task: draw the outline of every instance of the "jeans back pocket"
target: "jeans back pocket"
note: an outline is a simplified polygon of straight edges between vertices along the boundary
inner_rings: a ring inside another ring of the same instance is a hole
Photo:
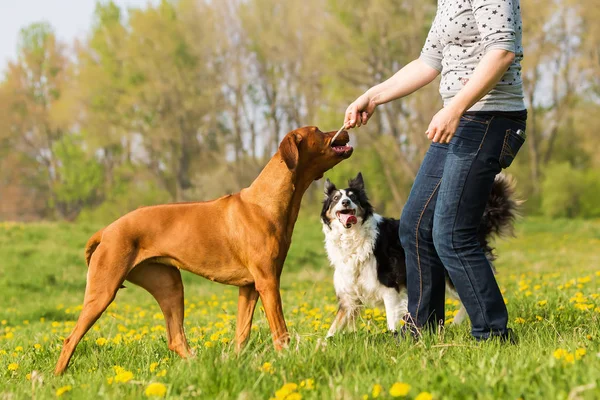
[[[521,147],[525,141],[526,137],[525,131],[520,129],[517,130],[509,129],[506,132],[502,149],[499,160],[501,168],[505,169],[509,167],[512,163],[516,155]]]

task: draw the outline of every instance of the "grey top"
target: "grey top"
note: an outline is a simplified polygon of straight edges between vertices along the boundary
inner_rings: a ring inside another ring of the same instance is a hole
[[[505,74],[493,89],[469,109],[469,111],[516,111],[525,109],[520,65],[523,55],[523,48],[521,43],[522,25],[519,0],[438,0],[437,12],[419,59],[428,65],[441,72],[440,92],[445,106],[468,81],[477,65],[486,52],[493,49],[503,49],[515,53],[515,59]]]

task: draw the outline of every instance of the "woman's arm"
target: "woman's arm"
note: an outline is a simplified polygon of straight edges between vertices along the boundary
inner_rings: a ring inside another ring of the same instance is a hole
[[[472,76],[467,83],[456,95],[449,104],[437,113],[433,118],[426,132],[427,137],[434,142],[449,143],[457,128],[461,117],[467,110],[491,90],[498,82],[512,63],[515,57],[515,53],[501,49],[492,49],[485,54],[475,69]]]
[[[438,76],[440,72],[427,64],[420,59],[416,59],[408,64],[387,80],[371,88],[357,99],[347,108],[345,116],[344,125],[346,129],[366,124],[377,106],[397,99],[408,95],[428,84]]]

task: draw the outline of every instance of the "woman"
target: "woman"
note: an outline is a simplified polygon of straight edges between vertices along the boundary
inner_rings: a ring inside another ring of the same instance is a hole
[[[523,142],[527,114],[523,100],[520,62],[522,58],[520,5],[518,0],[439,0],[437,12],[420,57],[407,65],[388,80],[371,88],[348,107],[345,117],[345,128],[351,128],[366,124],[378,105],[403,97],[428,84],[441,73],[440,93],[445,105],[433,118],[425,134],[432,143],[423,161],[402,214],[400,225],[400,238],[406,253],[409,312],[406,326],[414,333],[423,327],[435,327],[444,323],[445,269],[451,278],[471,320],[473,336],[479,341],[492,337],[509,338],[507,309],[490,265],[477,241],[477,232],[495,176],[510,164]]]

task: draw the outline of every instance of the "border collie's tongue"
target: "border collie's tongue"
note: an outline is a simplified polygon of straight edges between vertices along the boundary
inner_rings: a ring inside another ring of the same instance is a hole
[[[339,214],[339,218],[341,222],[345,227],[349,227],[349,225],[358,223],[357,222],[357,220],[356,216],[349,213],[347,214]]]

